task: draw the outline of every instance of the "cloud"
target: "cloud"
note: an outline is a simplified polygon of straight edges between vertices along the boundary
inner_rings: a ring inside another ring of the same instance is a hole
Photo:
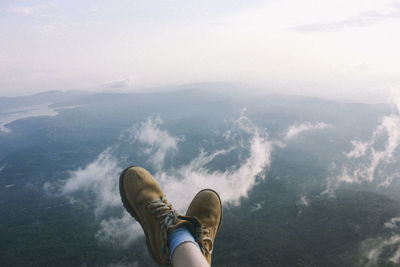
[[[400,229],[400,217],[397,217],[393,218],[388,222],[387,221],[384,225],[384,227],[392,230],[399,229]],[[389,258],[389,261],[394,263],[396,264],[400,264],[400,244],[397,248],[396,252]],[[400,241],[397,242],[400,243]]]
[[[203,151],[188,164],[176,169],[161,171],[155,174],[163,188],[178,210],[184,211],[195,194],[200,190],[206,188],[210,188],[219,192],[221,199],[224,203],[231,203],[237,206],[242,197],[246,198],[248,193],[257,182],[257,178],[265,179],[265,172],[271,163],[271,154],[273,147],[272,143],[268,141],[268,136],[266,132],[254,126],[245,116],[241,116],[235,123],[235,128],[231,131],[238,140],[234,147],[229,150],[219,150],[209,154]],[[223,171],[218,170],[212,171],[207,167],[215,158],[236,152],[239,147],[248,148],[248,154],[247,158],[241,161],[239,165],[230,167]]]
[[[308,196],[301,196],[300,199],[299,198],[296,202],[296,205],[298,208],[299,209],[297,214],[300,215],[302,214],[305,209],[311,205],[310,200],[306,197]]]
[[[126,212],[123,210],[119,192],[118,177],[122,170],[118,165],[118,159],[115,155],[112,146],[101,153],[94,161],[83,168],[70,172],[70,176],[59,189],[62,195],[66,196],[75,203],[81,203],[89,200],[94,207],[93,211],[96,217],[100,222],[98,231],[95,237],[101,242],[110,242],[122,246],[126,246],[143,234],[139,224]],[[116,209],[116,216],[106,216],[106,212],[112,209]],[[50,186],[45,183],[45,189]],[[84,195],[78,194],[83,192]],[[91,196],[88,199],[87,195]]]
[[[393,254],[391,258],[389,258],[389,261],[394,263],[396,264],[400,264],[400,246],[394,254]]]
[[[107,208],[121,206],[121,202],[119,194],[118,179],[117,180],[119,174],[122,170],[118,165],[118,160],[111,152],[110,148],[100,154],[96,160],[85,167],[77,170],[70,173],[70,177],[65,183],[62,188],[62,194],[73,197],[73,193],[80,191],[83,192],[93,193],[95,206],[95,214],[98,215],[102,214]]]
[[[400,235],[396,234],[386,239],[368,240],[370,243],[374,243],[378,242],[373,248],[367,251],[366,256],[368,262],[365,266],[377,266],[378,261],[382,254],[383,250],[389,247],[395,247],[396,249],[392,256],[387,259],[387,261],[392,262],[396,264],[400,264]]]
[[[261,201],[263,202],[256,203],[255,205],[251,210],[251,212],[255,212],[262,209],[263,205],[265,202],[266,201]]]
[[[321,129],[324,129],[329,127],[329,125],[322,122],[313,123],[309,122],[303,122],[305,123],[297,124],[293,125],[288,128],[285,139],[287,140],[291,139],[306,131]]]
[[[344,183],[379,182],[381,186],[389,186],[395,178],[399,178],[398,158],[397,153],[400,146],[400,102],[398,99],[394,99],[395,106],[396,110],[391,115],[383,117],[369,140],[365,141],[355,140],[350,141],[354,149],[344,154],[348,159],[348,164],[343,167],[343,171],[337,178],[337,185]]]
[[[396,183],[400,182],[400,167],[399,163],[400,149],[400,95],[396,95],[396,93],[392,93],[393,113],[382,118],[368,140],[364,141],[357,139],[351,140],[352,149],[344,153],[346,160],[340,164],[333,164],[331,170],[340,170],[339,175],[333,175],[328,178],[326,192],[330,193],[343,184],[350,184],[373,183],[381,187],[388,187]]]
[[[126,78],[121,80],[112,81],[108,82],[103,85],[106,88],[119,89],[128,87],[132,87],[134,84],[134,79],[131,77]]]
[[[361,245],[361,249],[368,260],[366,266],[377,266],[380,259],[396,264],[400,264],[400,235],[396,233],[400,228],[400,217],[395,217],[389,221],[384,224],[384,228],[389,229],[390,231],[390,236],[383,238],[373,238],[365,240]],[[391,254],[386,252],[391,250]],[[385,253],[382,252],[386,251]]]
[[[30,16],[34,15],[40,12],[49,8],[50,7],[54,7],[54,4],[52,3],[46,3],[48,4],[32,5],[28,5],[14,6],[10,6],[7,8],[6,9],[7,12],[12,13],[25,15]]]
[[[346,154],[347,158],[360,158],[361,156],[365,156],[368,148],[371,145],[367,142],[363,142],[356,140],[352,140],[351,143],[353,146],[353,150],[347,153]]]
[[[0,172],[1,172],[6,168],[7,164],[4,164],[0,166]]]
[[[317,32],[334,31],[338,31],[349,28],[356,27],[363,27],[367,26],[386,20],[396,18],[400,18],[400,6],[398,2],[388,5],[385,9],[377,10],[371,10],[360,13],[356,15],[343,20],[334,21],[320,22],[309,24],[301,25],[294,28],[296,30],[302,32]]]
[[[144,152],[149,156],[149,160],[157,169],[161,169],[164,162],[166,156],[168,152],[172,152],[177,151],[177,143],[182,139],[170,136],[168,132],[159,128],[160,125],[162,125],[162,121],[160,117],[156,117],[154,118],[150,118],[136,127],[133,127],[130,131],[132,142],[138,142],[145,146]]]
[[[398,218],[392,218],[388,223],[387,221],[384,225],[385,228],[393,229],[400,228],[400,217],[396,217]]]
[[[308,196],[301,196],[299,200],[297,201],[296,202],[297,205],[306,207],[310,206],[310,203],[307,197]]]
[[[128,143],[134,147],[141,145],[145,147],[144,151],[151,162],[161,169],[161,167],[166,155],[169,150],[177,150],[177,145],[178,139],[171,137],[166,131],[159,128],[162,123],[161,118],[150,118],[144,122],[129,129],[122,134],[118,144],[108,148],[99,155],[94,161],[83,168],[70,172],[69,178],[64,183],[59,190],[61,194],[75,201],[82,200],[81,192],[85,193],[84,196],[90,195],[94,206],[94,213],[99,220],[100,218],[99,230],[96,235],[99,241],[105,242],[106,241],[126,246],[138,237],[142,235],[142,231],[140,227],[129,214],[123,211],[119,192],[118,177],[123,168],[118,165],[120,161],[119,150],[122,142]],[[120,213],[116,216],[108,217],[105,215],[108,210],[117,208],[120,208]],[[44,188],[50,188],[47,183]]]
[[[143,235],[142,229],[139,223],[134,222],[132,217],[126,211],[119,217],[114,217],[103,219],[100,223],[100,230],[96,233],[96,237],[99,241],[104,242],[109,242],[121,245],[122,246],[127,246],[138,237]]]
[[[14,13],[28,15],[30,15],[34,13],[34,11],[40,10],[44,8],[44,6],[40,5],[38,6],[20,6],[10,7],[5,10],[12,13]]]
[[[158,117],[149,119],[129,129],[122,134],[117,144],[105,150],[94,161],[83,168],[70,172],[70,176],[62,185],[60,189],[61,194],[76,201],[91,201],[94,206],[94,213],[99,220],[99,230],[96,235],[99,241],[124,245],[128,244],[143,234],[140,227],[122,208],[119,192],[118,177],[123,168],[119,166],[119,162],[126,162],[120,150],[122,144],[127,144],[132,147],[131,151],[139,151],[142,146],[148,162],[153,164],[156,170],[154,176],[160,184],[167,197],[177,210],[183,213],[194,196],[200,189],[211,188],[219,192],[223,202],[238,205],[241,198],[246,196],[259,179],[265,178],[265,173],[271,162],[272,143],[269,142],[267,132],[254,126],[245,116],[241,116],[234,124],[226,141],[230,148],[225,150],[218,150],[211,152],[200,150],[199,154],[188,163],[174,168],[165,166],[164,162],[168,153],[173,152],[178,153],[178,143],[184,139],[171,136],[166,130],[161,130],[162,120]],[[237,165],[228,167],[224,170],[211,170],[209,166],[219,157],[241,154],[245,151]],[[113,210],[113,216],[106,216],[108,210]]]

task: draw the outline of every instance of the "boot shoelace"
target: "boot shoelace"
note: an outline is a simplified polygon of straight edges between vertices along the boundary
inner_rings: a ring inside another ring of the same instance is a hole
[[[206,236],[211,233],[210,232],[208,229],[203,228],[203,233],[202,244],[201,248],[204,253],[204,254],[211,255],[213,251],[213,241],[210,237]],[[205,244],[207,241],[210,245],[210,249],[208,249],[205,245]]]
[[[152,214],[157,214],[156,217],[158,220],[160,224],[161,229],[162,229],[161,233],[161,237],[163,246],[162,248],[164,253],[165,252],[167,251],[167,238],[168,230],[175,225],[178,217],[176,210],[172,208],[172,204],[169,203],[167,199],[164,196],[159,199],[150,202],[146,207],[150,209]]]

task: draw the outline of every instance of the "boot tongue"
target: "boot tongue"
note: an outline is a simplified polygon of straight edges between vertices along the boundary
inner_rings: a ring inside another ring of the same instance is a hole
[[[193,236],[196,242],[200,244],[202,242],[203,236],[203,229],[202,225],[197,217],[193,216],[185,216],[179,215],[178,218],[179,222],[180,221],[177,225],[178,227],[182,225],[185,225],[191,233]]]

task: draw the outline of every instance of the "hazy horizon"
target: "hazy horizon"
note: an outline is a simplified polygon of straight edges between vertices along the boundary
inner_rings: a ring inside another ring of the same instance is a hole
[[[32,92],[23,92],[12,94],[0,95],[0,97],[10,98],[27,97],[54,92],[67,93],[95,94],[100,93],[117,93],[128,94],[143,93],[147,94],[160,93],[183,92],[189,90],[196,89],[204,91],[214,91],[227,93],[231,96],[239,96],[252,97],[257,96],[280,95],[317,98],[344,103],[382,104],[387,104],[396,106],[399,102],[399,92],[393,90],[384,94],[369,95],[357,95],[337,96],[335,97],[304,92],[299,92],[295,90],[290,90],[282,91],[278,89],[268,88],[264,88],[264,90],[259,90],[261,87],[249,84],[228,82],[205,82],[203,83],[171,84],[171,85],[143,88],[127,88],[121,89],[105,88],[101,89],[95,88],[89,89],[53,90],[43,90]],[[232,85],[231,89],[226,87]]]
[[[267,92],[313,96],[331,99],[370,103],[389,102],[391,93],[400,91],[400,58],[397,49],[400,45],[397,29],[400,25],[400,1],[383,0],[326,1],[322,4],[315,0],[309,0],[297,3],[286,0],[240,2],[232,0],[213,1],[139,1],[87,2],[54,0],[50,1],[7,1],[0,2],[0,96],[18,96],[53,90],[62,90],[142,92],[161,87],[214,81],[233,82],[254,85],[254,93]]]

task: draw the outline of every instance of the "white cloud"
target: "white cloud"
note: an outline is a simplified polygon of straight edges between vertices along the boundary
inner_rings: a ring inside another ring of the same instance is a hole
[[[7,8],[6,9],[7,12],[25,15],[33,15],[37,14],[37,13],[49,8],[50,7],[55,5],[51,3],[47,3],[49,4],[31,5],[12,6],[10,6]]]
[[[394,109],[391,115],[385,116],[381,119],[378,125],[368,140],[364,141],[358,139],[350,140],[353,148],[348,152],[343,153],[347,159],[341,167],[334,165],[331,169],[341,169],[340,174],[328,178],[327,191],[331,191],[338,187],[343,183],[347,184],[374,183],[382,187],[387,187],[400,180],[399,156],[400,148],[400,97],[396,94],[400,94],[397,91],[392,93],[392,101]]]
[[[266,170],[269,166],[271,161],[272,144],[267,139],[267,133],[251,124],[251,123],[246,117],[242,116],[236,123],[236,132],[243,131],[250,136],[246,141],[241,139],[238,145],[241,145],[249,150],[249,156],[237,166],[233,166],[225,171],[212,171],[207,168],[207,164],[211,162],[217,157],[227,154],[230,151],[220,150],[210,154],[202,152],[187,165],[182,166],[177,169],[165,171],[159,171],[156,175],[167,195],[178,210],[183,211],[187,206],[195,194],[200,190],[206,188],[210,188],[219,192],[221,198],[224,203],[230,203],[238,205],[240,198],[247,197],[248,193],[256,183],[258,177],[263,179]]]
[[[398,218],[393,218],[389,221],[384,224],[384,227],[387,228],[391,229],[395,229],[400,227],[400,217],[396,217]]]
[[[107,241],[122,245],[127,245],[137,237],[142,235],[142,231],[140,227],[131,216],[124,211],[120,216],[112,217],[105,217],[105,211],[111,208],[122,207],[122,203],[120,198],[118,182],[118,177],[122,170],[118,164],[119,158],[114,151],[118,148],[119,144],[104,151],[94,161],[83,168],[70,172],[70,176],[62,186],[61,193],[71,199],[79,198],[78,192],[84,192],[92,196],[95,208],[94,213],[101,221],[99,227],[100,228],[96,236],[100,241]],[[146,121],[128,130],[129,135],[121,135],[121,138],[125,138],[133,146],[137,146],[139,143],[146,146],[146,153],[150,161],[158,167],[162,166],[165,156],[169,150],[176,150],[178,140],[172,137],[165,131],[158,128],[162,123],[161,118],[151,118]],[[44,187],[49,188],[48,183]]]
[[[154,176],[160,184],[168,199],[181,213],[185,212],[188,205],[198,191],[205,188],[210,188],[218,191],[224,203],[239,204],[240,198],[245,197],[256,183],[257,177],[264,178],[265,170],[270,166],[272,145],[267,139],[268,135],[265,131],[254,126],[246,117],[242,116],[234,124],[231,137],[226,141],[230,144],[234,142],[234,147],[227,150],[219,150],[209,153],[202,151],[187,164],[176,168],[164,168],[164,161],[168,152],[178,150],[177,145],[180,139],[170,136],[168,132],[159,128],[162,123],[160,118],[152,118],[128,130],[128,136],[124,133],[120,138],[129,140],[119,140],[120,143],[125,141],[136,150],[141,146],[147,146],[145,155],[157,170]],[[76,199],[80,197],[79,191],[93,196],[95,215],[101,220],[97,237],[100,241],[108,241],[123,245],[127,244],[142,234],[140,227],[125,211],[118,216],[106,217],[106,211],[111,208],[122,207],[119,193],[118,176],[122,169],[118,164],[120,158],[125,157],[118,153],[118,145],[107,149],[99,155],[97,159],[85,167],[71,172],[69,177],[61,187],[61,193],[72,199]],[[230,153],[236,152],[239,147],[248,151],[248,155],[236,166],[232,166],[223,171],[209,169],[208,165],[218,157],[226,156]]]
[[[353,150],[352,150],[345,155],[349,158],[358,158],[365,155],[369,146],[370,146],[370,143],[366,142],[356,141],[358,140],[352,140],[351,142],[353,146]]]
[[[304,209],[305,209],[311,205],[309,200],[306,195],[302,196],[296,201],[296,204],[298,208],[299,209],[297,214],[300,215],[303,213]],[[323,193],[326,194],[326,193],[327,192]]]
[[[393,3],[380,9],[372,10],[368,10],[342,20],[319,22],[310,24],[302,25],[295,27],[296,30],[303,32],[314,32],[333,31],[337,31],[347,29],[351,27],[362,27],[369,26],[384,20],[395,19],[393,18],[400,19],[400,9],[398,3],[394,4]]]
[[[400,246],[394,254],[393,254],[391,258],[389,258],[389,261],[394,263],[396,264],[400,264]]]
[[[138,237],[143,235],[143,231],[139,223],[134,222],[133,218],[126,211],[119,217],[114,217],[103,219],[100,224],[100,229],[97,233],[96,236],[100,241],[105,242],[110,242],[124,246],[128,245]]]
[[[396,251],[391,257],[387,259],[387,261],[392,262],[396,264],[399,264],[400,256],[400,235],[394,235],[389,238],[381,240],[369,240],[369,242],[373,242],[374,243],[378,242],[373,248],[367,251],[366,256],[368,262],[365,266],[377,266],[378,261],[384,249],[388,247],[396,246]]]
[[[108,148],[99,155],[97,159],[85,167],[71,172],[69,177],[61,187],[61,193],[75,202],[83,201],[87,201],[88,197],[83,200],[75,193],[83,192],[93,196],[94,209],[94,213],[98,219],[100,219],[99,229],[96,236],[100,242],[110,242],[122,246],[128,245],[138,237],[143,234],[139,224],[126,212],[122,210],[122,203],[120,197],[119,190],[118,177],[122,170],[118,165],[118,158],[112,152],[112,148]],[[111,208],[117,208],[121,208],[118,216],[106,217],[105,212]],[[45,189],[49,188],[49,184],[45,184]]]
[[[310,206],[310,203],[307,197],[308,196],[301,196],[299,200],[295,203],[300,206],[304,206],[306,207]]]
[[[118,175],[122,170],[117,163],[118,161],[116,157],[112,155],[111,150],[107,149],[99,155],[97,159],[82,169],[81,168],[75,171],[71,172],[70,177],[65,183],[62,189],[62,194],[69,196],[73,196],[73,193],[80,191],[94,193],[95,201],[95,215],[101,215],[107,208],[121,206],[121,202],[119,194],[118,179]]]
[[[324,129],[329,127],[329,125],[325,123],[321,122],[314,123],[308,122],[303,122],[305,123],[297,124],[293,125],[288,128],[285,139],[291,139],[306,131],[321,129]]]
[[[163,123],[160,117],[153,118],[149,118],[148,120],[136,127],[134,127],[130,130],[131,134],[132,142],[138,142],[146,146],[145,153],[149,155],[149,160],[157,169],[161,169],[168,151],[169,152],[177,151],[177,144],[181,139],[170,136],[168,132],[159,128],[159,126]]]
[[[17,7],[10,7],[6,9],[9,12],[21,14],[27,15],[31,15],[37,7],[29,6],[19,6]]]
[[[255,204],[255,205],[251,210],[251,212],[255,212],[262,209],[262,205],[266,202],[264,201],[260,202]]]
[[[134,86],[134,81],[133,77],[129,77],[121,80],[118,80],[110,81],[104,84],[105,89],[106,88],[117,89],[125,89],[125,88]]]
[[[1,172],[6,168],[7,164],[2,164],[4,165],[0,166],[0,172]]]
[[[393,179],[400,177],[398,168],[396,168],[398,161],[396,154],[400,145],[400,107],[398,99],[394,99],[397,109],[390,116],[384,116],[368,141],[353,140],[351,141],[353,148],[352,150],[345,154],[349,161],[347,165],[343,167],[343,171],[337,178],[337,185],[343,182],[346,183],[352,183],[371,182],[378,181],[381,186],[388,186],[392,183]]]

